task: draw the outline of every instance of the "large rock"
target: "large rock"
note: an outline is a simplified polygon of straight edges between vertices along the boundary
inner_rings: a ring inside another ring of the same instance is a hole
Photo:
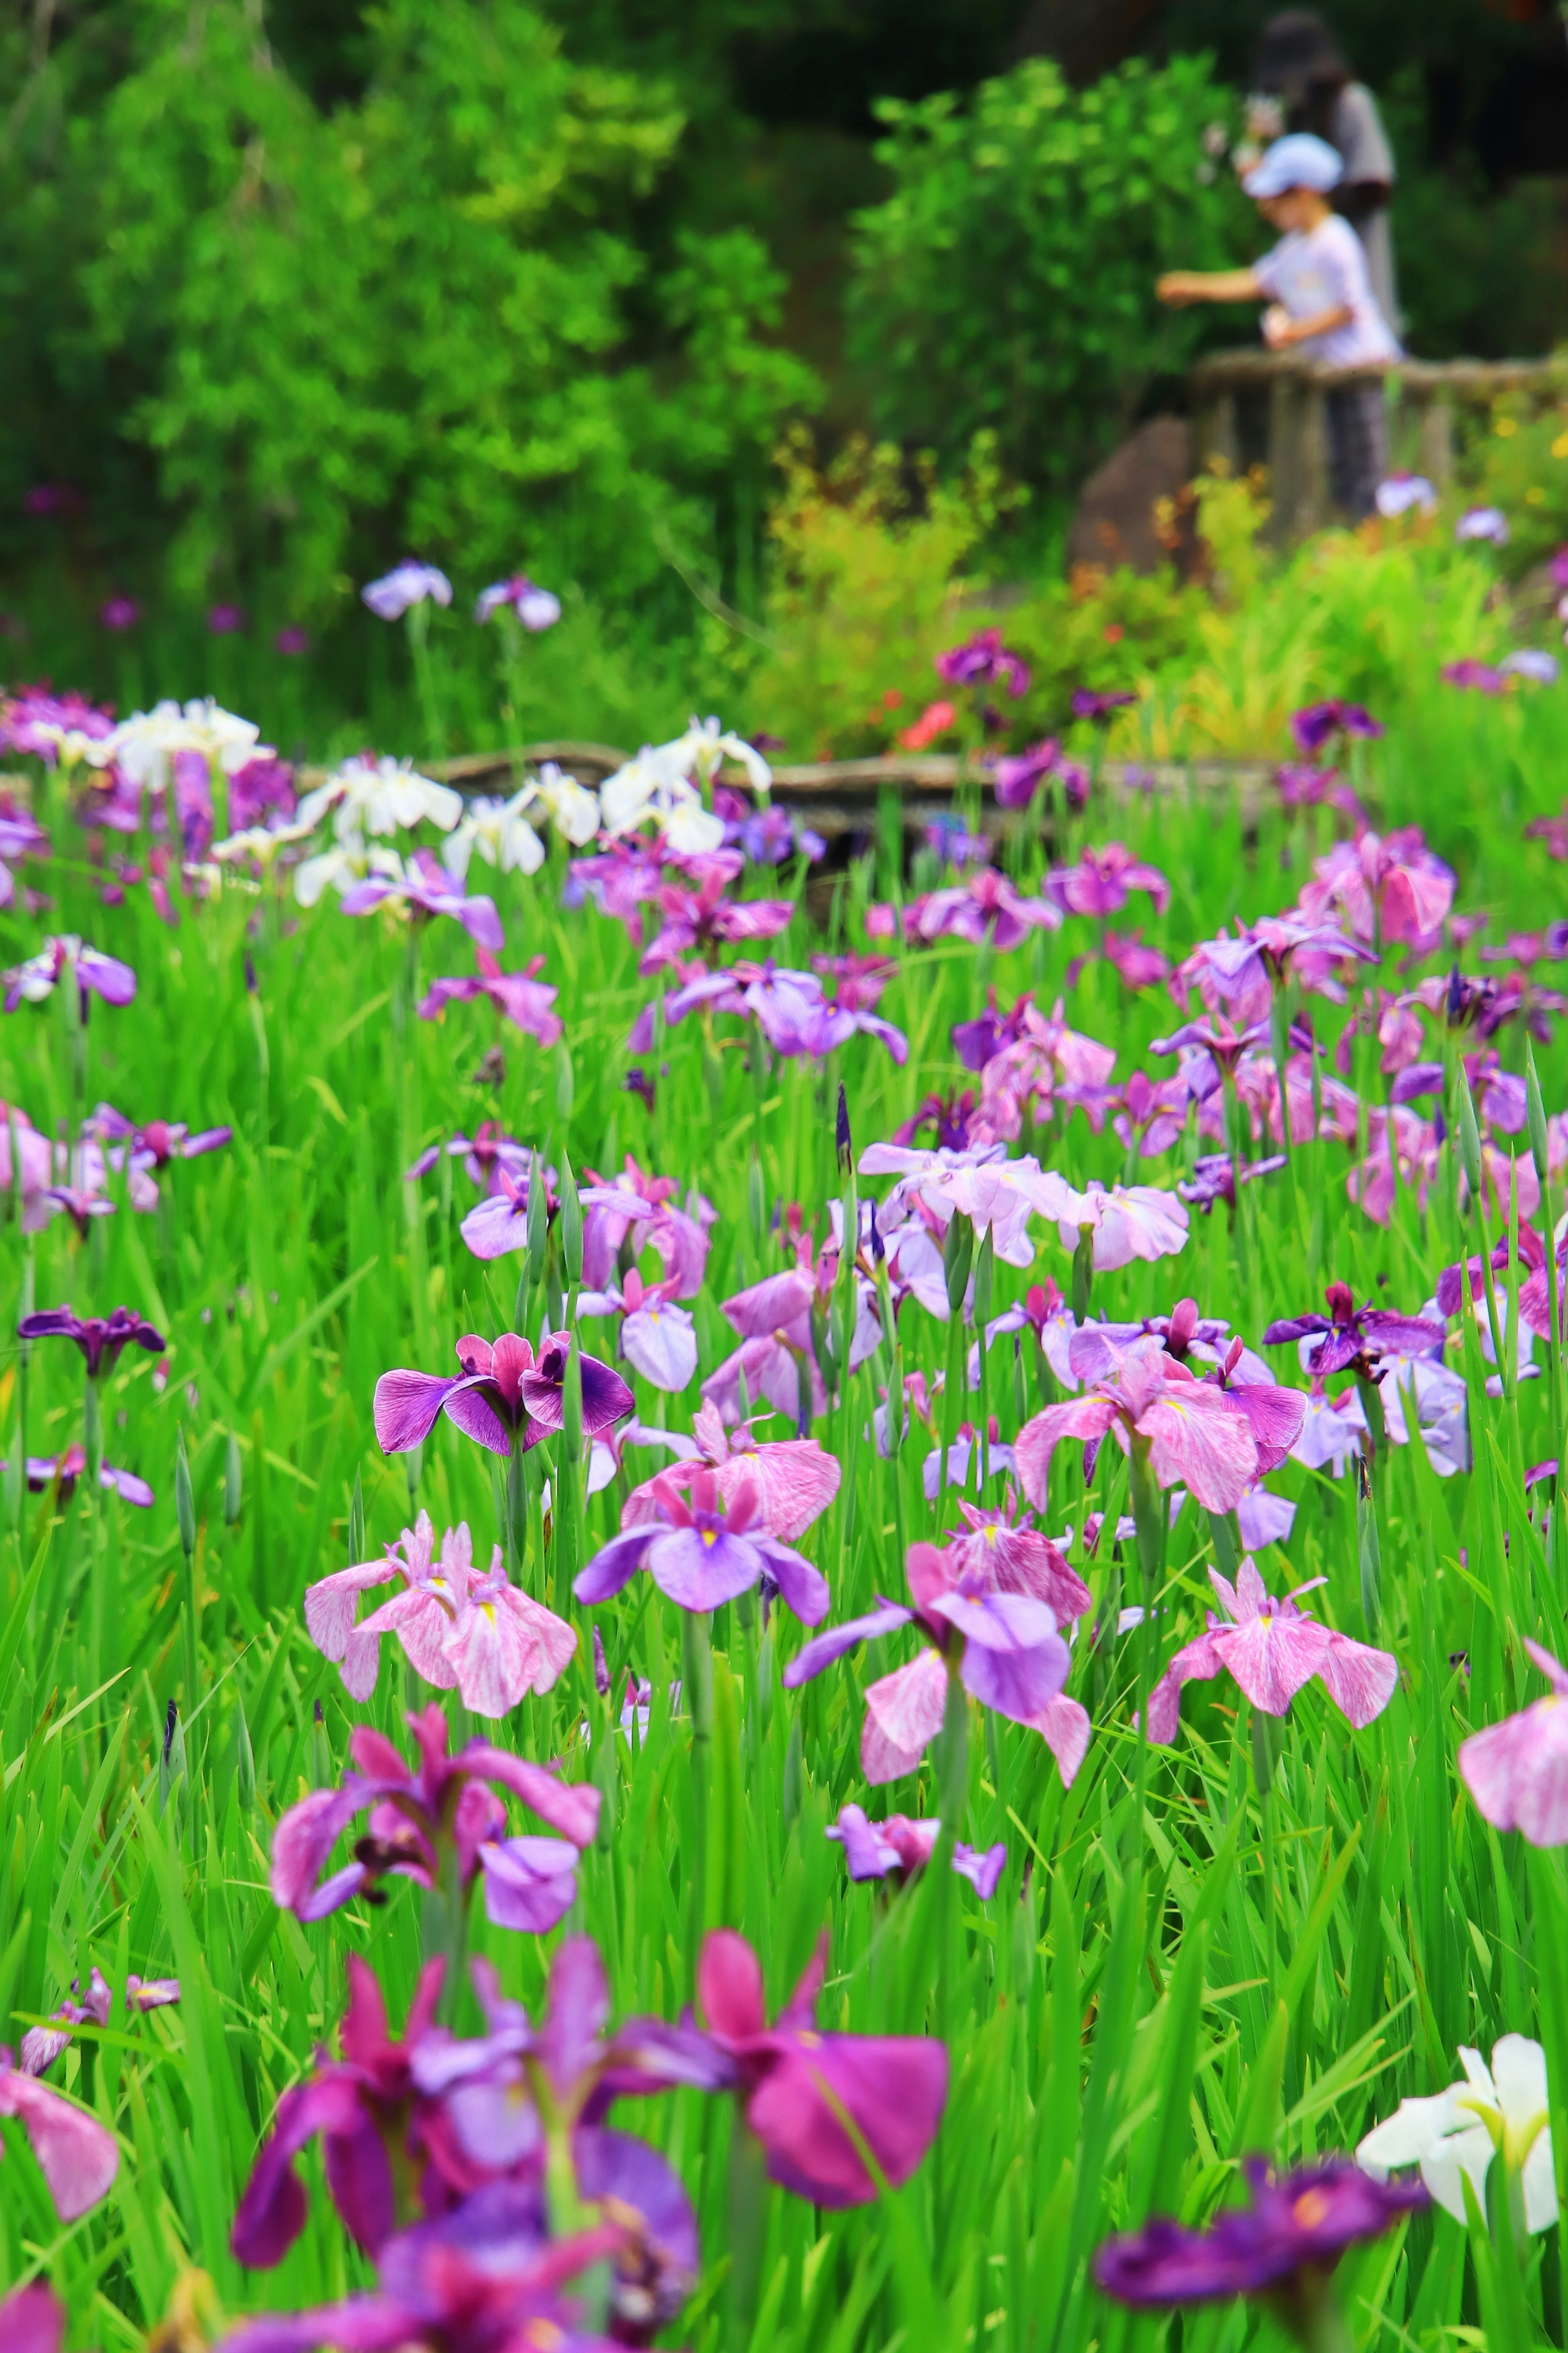
[[[1191,534],[1185,506],[1175,503],[1194,472],[1192,428],[1185,418],[1163,415],[1147,420],[1089,477],[1081,492],[1068,540],[1068,568],[1088,565],[1111,570],[1124,566],[1141,574],[1151,574],[1173,561],[1183,569],[1180,538]],[[1175,512],[1177,545],[1173,546],[1170,522],[1163,540],[1156,522],[1156,506],[1160,501],[1170,501]]]

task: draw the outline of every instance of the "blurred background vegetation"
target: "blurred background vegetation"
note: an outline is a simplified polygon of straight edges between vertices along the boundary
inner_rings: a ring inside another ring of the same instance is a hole
[[[363,614],[357,586],[407,552],[444,564],[458,590],[441,633],[453,742],[573,732],[631,742],[713,703],[808,752],[887,743],[919,699],[927,644],[995,582],[1037,607],[1047,649],[1069,640],[1081,668],[1148,669],[1197,626],[1192,590],[1121,583],[1084,611],[1061,580],[1064,526],[1076,486],[1137,417],[1170,404],[1198,345],[1247,339],[1239,314],[1161,312],[1148,290],[1159,267],[1247,259],[1259,230],[1204,132],[1237,132],[1261,7],[1232,0],[31,0],[0,20],[0,304],[11,329],[0,411],[0,670],[79,684],[124,703],[204,690],[240,703],[292,751],[369,741],[420,749],[402,638]],[[1353,65],[1382,100],[1400,164],[1395,225],[1409,346],[1422,355],[1540,353],[1568,332],[1568,44],[1548,0],[1358,0],[1337,22]],[[466,619],[477,587],[521,567],[562,594],[567,617],[530,649],[523,693],[502,711],[490,638]],[[1535,534],[1568,536],[1568,465]],[[96,618],[111,594],[136,600],[138,625],[114,633]],[[213,635],[213,606],[242,607],[245,629]],[[863,617],[853,665],[839,638],[849,615]],[[309,634],[305,653],[273,650],[288,629]]]

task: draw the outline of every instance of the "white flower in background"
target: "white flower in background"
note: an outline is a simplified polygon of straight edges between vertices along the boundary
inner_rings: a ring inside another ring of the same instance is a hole
[[[221,865],[236,865],[250,862],[267,871],[282,849],[310,839],[314,828],[287,820],[273,828],[256,826],[241,830],[213,845],[212,858]]]
[[[384,757],[375,763],[356,755],[344,763],[321,786],[300,800],[296,821],[313,829],[330,809],[332,813],[334,831],[342,843],[363,832],[384,837],[426,821],[449,833],[464,814],[463,796],[455,789],[416,773],[409,763]]]
[[[353,883],[374,875],[399,884],[404,879],[403,862],[395,851],[377,847],[367,848],[362,840],[353,838],[336,842],[331,849],[301,862],[295,871],[294,892],[297,902],[305,909],[315,905],[330,887],[342,894]]]
[[[765,759],[754,747],[731,731],[723,731],[716,715],[703,721],[691,718],[686,735],[664,748],[676,755],[684,755],[686,774],[694,771],[700,783],[710,783],[726,756],[743,767],[754,794],[764,796],[771,790],[772,772]]]
[[[1397,2168],[1419,2164],[1422,2179],[1434,2200],[1463,2224],[1466,2221],[1462,2179],[1468,2177],[1484,2214],[1486,2179],[1494,2156],[1500,2152],[1528,2233],[1540,2232],[1555,2224],[1558,2211],[1550,2127],[1546,2065],[1542,2044],[1518,2034],[1508,2034],[1495,2043],[1489,2073],[1478,2052],[1461,2045],[1459,2054],[1466,2079],[1436,2096],[1404,2099],[1395,2114],[1363,2139],[1356,2151],[1358,2164],[1380,2181]]]
[[[534,788],[555,829],[574,846],[583,847],[593,841],[600,827],[600,808],[598,797],[552,761],[542,764]]]
[[[545,861],[544,847],[525,812],[538,802],[537,791],[531,784],[526,784],[508,800],[477,799],[468,802],[459,821],[447,837],[441,852],[443,865],[458,881],[466,881],[472,857],[476,849],[484,861],[504,872],[536,873]]]
[[[723,841],[723,824],[703,807],[700,786],[709,786],[726,756],[743,766],[753,793],[765,796],[772,784],[772,772],[760,753],[735,733],[722,731],[717,717],[701,722],[693,718],[685,735],[656,747],[647,746],[606,780],[600,794],[604,826],[612,836],[626,833],[650,815],[659,822],[673,849],[693,855],[719,848]]]
[[[407,558],[391,572],[362,588],[362,599],[373,613],[386,621],[395,621],[428,598],[444,607],[451,605],[453,593],[449,578],[437,567]]]
[[[261,744],[259,727],[207,699],[195,699],[182,706],[173,699],[158,702],[151,712],[137,712],[117,724],[108,735],[84,745],[80,755],[100,769],[114,764],[132,785],[159,796],[167,790],[174,756],[194,752],[226,775],[233,775],[255,757],[272,756],[272,747]]]

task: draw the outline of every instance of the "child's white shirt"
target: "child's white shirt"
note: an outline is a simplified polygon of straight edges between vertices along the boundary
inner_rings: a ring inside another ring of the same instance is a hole
[[[1331,366],[1348,366],[1398,358],[1399,347],[1373,295],[1362,241],[1345,218],[1332,213],[1309,231],[1292,231],[1253,266],[1253,274],[1263,292],[1284,307],[1294,321],[1346,306],[1352,313],[1350,322],[1292,347],[1303,355]]]

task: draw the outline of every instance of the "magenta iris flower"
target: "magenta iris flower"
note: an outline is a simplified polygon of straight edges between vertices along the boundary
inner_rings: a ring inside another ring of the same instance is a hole
[[[48,2283],[39,2281],[16,2290],[0,2300],[0,2340],[7,2348],[7,2353],[61,2353],[67,2314]]]
[[[83,1448],[74,1444],[57,1456],[26,1458],[27,1488],[39,1493],[58,1485],[61,1501],[68,1500],[88,1465]],[[104,1492],[118,1494],[122,1501],[149,1509],[156,1499],[150,1484],[132,1472],[114,1467],[106,1461],[100,1464],[100,1486]],[[0,1476],[7,1466],[0,1461]]]
[[[728,901],[725,897],[726,881],[721,874],[710,874],[696,892],[668,884],[661,885],[655,901],[662,918],[662,927],[643,954],[637,969],[645,977],[679,959],[720,943],[730,944],[772,938],[787,928],[795,913],[795,902],[779,900]]]
[[[1063,920],[1059,909],[1047,899],[1021,897],[1005,874],[986,867],[958,884],[938,890],[910,902],[903,910],[903,934],[910,944],[926,944],[948,935],[979,944],[988,937],[998,954],[1018,946],[1035,930],[1058,930]],[[875,904],[867,910],[866,930],[873,938],[891,938],[895,933],[898,913],[891,905]]]
[[[185,1124],[155,1119],[137,1126],[107,1103],[100,1103],[90,1119],[89,1128],[100,1143],[128,1147],[130,1167],[134,1170],[150,1172],[166,1167],[174,1159],[190,1159],[226,1146],[232,1141],[233,1128],[226,1125],[193,1133]],[[111,1166],[123,1165],[124,1154],[118,1160],[111,1152],[107,1156]]]
[[[826,1829],[825,1837],[843,1847],[849,1878],[857,1883],[897,1873],[902,1878],[910,1876],[929,1862],[940,1835],[941,1824],[937,1818],[914,1819],[897,1813],[873,1824],[858,1803],[843,1805],[836,1824]],[[974,1886],[983,1902],[993,1896],[1006,1863],[1006,1846],[999,1841],[984,1852],[957,1841],[952,1853],[952,1868]]]
[[[699,965],[679,988],[666,994],[663,1009],[666,1023],[672,1026],[700,1007],[754,1020],[772,1050],[784,1058],[819,1059],[839,1049],[858,1032],[877,1039],[901,1067],[909,1056],[905,1033],[858,1003],[827,998],[816,974],[745,961],[716,973],[704,973]],[[653,1041],[653,1008],[649,1006],[638,1018],[628,1042],[629,1051],[647,1052]]]
[[[1016,754],[1000,755],[988,763],[997,803],[1003,808],[1026,808],[1042,782],[1061,767],[1060,744],[1055,737],[1041,740]]]
[[[1458,1770],[1484,1819],[1500,1830],[1517,1830],[1536,1848],[1552,1848],[1568,1843],[1568,1713],[1562,1703],[1568,1698],[1568,1672],[1542,1647],[1525,1637],[1524,1648],[1552,1690],[1520,1712],[1468,1737],[1458,1749]],[[1556,1471],[1555,1462],[1541,1469]]]
[[[1074,690],[1070,703],[1071,714],[1074,719],[1098,723],[1106,721],[1119,709],[1134,705],[1139,698],[1133,691],[1098,691],[1081,687]]]
[[[622,1510],[623,1529],[660,1518],[660,1498],[653,1492],[660,1481],[679,1488],[688,1485],[700,1468],[715,1473],[720,1495],[726,1506],[745,1484],[754,1487],[761,1496],[761,1526],[785,1545],[794,1545],[837,1496],[843,1475],[837,1459],[811,1439],[757,1440],[749,1423],[728,1430],[716,1406],[705,1402],[694,1416],[692,1440],[668,1433],[665,1440],[681,1457],[658,1477],[632,1490]]]
[[[1443,666],[1440,675],[1445,682],[1460,689],[1476,691],[1493,695],[1500,695],[1507,690],[1508,676],[1496,666],[1472,659],[1464,659]]]
[[[594,1289],[603,1289],[611,1282],[623,1250],[629,1250],[633,1261],[652,1246],[664,1264],[666,1278],[677,1283],[673,1297],[686,1301],[697,1296],[702,1286],[709,1250],[709,1233],[718,1216],[711,1203],[694,1188],[689,1190],[683,1206],[677,1202],[678,1180],[644,1171],[629,1153],[621,1170],[607,1177],[585,1168],[590,1191],[578,1197],[585,1203],[584,1221],[584,1282]],[[635,1211],[626,1205],[625,1196],[640,1205]],[[611,1196],[622,1197],[620,1203],[612,1205]]]
[[[437,1018],[448,1002],[466,1002],[488,997],[504,1018],[548,1049],[557,1044],[563,1033],[563,1023],[552,1008],[559,992],[556,986],[538,980],[546,960],[542,954],[531,958],[521,971],[511,974],[503,973],[497,957],[483,944],[476,944],[477,976],[437,977],[416,1008],[421,1019]]]
[[[1015,700],[1026,694],[1030,683],[1030,670],[1019,656],[1004,648],[999,628],[990,628],[977,632],[963,645],[938,655],[933,665],[939,678],[949,686],[980,687],[995,683],[1004,684]]]
[[[300,626],[288,626],[277,631],[274,640],[275,652],[286,658],[299,658],[310,651],[310,638],[308,631]]]
[[[17,1325],[18,1337],[26,1340],[58,1335],[73,1341],[83,1352],[88,1377],[94,1380],[111,1371],[125,1345],[134,1344],[160,1355],[166,1345],[163,1336],[154,1326],[122,1305],[115,1308],[108,1318],[79,1318],[68,1303],[58,1309],[38,1312],[22,1319]]]
[[[984,1569],[956,1567],[953,1558],[927,1543],[910,1548],[906,1567],[913,1608],[880,1599],[875,1610],[831,1628],[806,1643],[784,1672],[785,1688],[797,1688],[858,1646],[912,1624],[927,1644],[913,1661],[868,1686],[859,1756],[867,1779],[878,1786],[913,1771],[942,1725],[951,1674],[956,1674],[972,1697],[1012,1720],[1036,1728],[1066,1681],[1070,1657],[1048,1607],[1030,1596],[996,1589]]]
[[[736,1932],[721,1929],[705,1937],[699,1963],[698,1993],[713,2042],[735,2061],[746,2124],[765,2147],[770,2178],[802,2197],[830,2210],[871,2202],[879,2193],[862,2151],[868,2153],[882,2179],[896,2189],[916,2171],[935,2135],[949,2085],[947,2052],[937,2040],[822,2032],[816,2025],[816,2001],[826,1967],[826,1937],[773,2027],[767,2025],[762,1968],[752,1947]]]
[[[1246,2210],[1222,2212],[1205,2232],[1188,2231],[1172,2220],[1156,2217],[1137,2232],[1106,2242],[1095,2255],[1095,2277],[1105,2294],[1134,2308],[1160,2308],[1251,2295],[1268,2296],[1275,2310],[1319,2312],[1325,2279],[1349,2246],[1383,2234],[1404,2216],[1431,2202],[1422,2183],[1376,2182],[1349,2158],[1332,2157],[1279,2179],[1259,2157],[1243,2162],[1251,2202]]]
[[[1427,848],[1418,828],[1407,828],[1384,836],[1363,828],[1353,842],[1341,842],[1314,863],[1312,879],[1302,887],[1300,904],[1302,921],[1321,923],[1331,909],[1337,909],[1343,927],[1355,938],[1369,944],[1396,943],[1417,944],[1433,941],[1452,907],[1457,883],[1455,873]]]
[[[122,595],[116,595],[104,601],[100,607],[98,617],[100,626],[113,633],[121,633],[134,628],[141,618],[141,607],[134,598]]]
[[[1321,1335],[1307,1361],[1307,1370],[1321,1381],[1352,1366],[1363,1377],[1375,1380],[1377,1359],[1384,1353],[1432,1356],[1440,1353],[1446,1335],[1442,1325],[1368,1307],[1357,1312],[1349,1285],[1335,1282],[1326,1288],[1327,1316],[1316,1314],[1273,1321],[1262,1335],[1265,1345],[1285,1345]]]
[[[543,1338],[537,1358],[528,1340],[505,1333],[493,1345],[471,1334],[456,1344],[461,1372],[448,1378],[400,1369],[381,1376],[374,1393],[374,1418],[378,1442],[385,1454],[406,1451],[423,1441],[443,1411],[467,1435],[495,1454],[510,1456],[515,1442],[523,1451],[563,1428],[564,1379],[570,1350],[570,1335],[559,1332]],[[634,1396],[621,1377],[597,1358],[581,1356],[583,1431],[592,1437],[634,1409]]]
[[[247,616],[244,607],[233,602],[220,602],[213,605],[207,612],[206,624],[209,633],[216,635],[231,635],[243,633],[248,626]]]
[[[1217,1202],[1223,1201],[1231,1210],[1236,1208],[1237,1166],[1227,1154],[1200,1155],[1194,1163],[1192,1179],[1178,1180],[1177,1192],[1189,1206],[1207,1215]],[[1239,1182],[1246,1183],[1279,1171],[1286,1166],[1286,1155],[1279,1154],[1239,1167]]]
[[[1140,860],[1121,843],[1114,840],[1100,849],[1086,849],[1075,867],[1052,870],[1045,885],[1052,900],[1067,913],[1102,919],[1121,910],[1133,890],[1147,892],[1158,912],[1163,913],[1169,902],[1170,884],[1160,871]]]
[[[393,1873],[429,1888],[452,1865],[465,1891],[481,1869],[487,1877],[487,1915],[498,1925],[542,1932],[561,1919],[575,1898],[575,1852],[592,1843],[599,1825],[600,1794],[592,1785],[563,1783],[552,1773],[481,1740],[471,1740],[454,1758],[447,1756],[448,1723],[437,1703],[406,1719],[421,1755],[413,1769],[389,1740],[366,1725],[356,1726],[349,1745],[353,1766],[340,1788],[314,1790],[282,1815],[274,1836],[270,1884],[275,1903],[308,1922],[324,1917]],[[504,1840],[505,1808],[489,1783],[507,1788],[562,1836],[560,1840]],[[353,1861],[322,1882],[321,1875],[342,1831],[369,1808],[370,1833],[357,1841]],[[527,1867],[529,1885],[520,1888],[510,1864]]]
[[[1356,1641],[1309,1616],[1297,1606],[1294,1594],[1273,1599],[1249,1556],[1242,1561],[1235,1588],[1213,1567],[1209,1577],[1226,1614],[1223,1619],[1209,1611],[1207,1630],[1176,1652],[1151,1694],[1148,1725],[1150,1740],[1162,1744],[1173,1742],[1178,1726],[1181,1687],[1187,1682],[1228,1672],[1257,1709],[1274,1716],[1284,1716],[1294,1695],[1315,1676],[1321,1677],[1336,1706],[1357,1729],[1363,1728],[1388,1705],[1398,1678],[1397,1663],[1392,1655]],[[1301,1593],[1327,1580],[1316,1579],[1295,1590]]]
[[[403,908],[416,921],[428,921],[449,915],[466,930],[478,947],[498,953],[504,944],[504,932],[493,901],[486,894],[468,894],[430,851],[417,849],[400,875],[372,874],[349,885],[339,902],[343,914],[358,917],[388,903]]]
[[[100,2202],[112,2185],[118,2169],[119,2149],[115,2136],[88,2112],[12,2062],[10,2051],[0,2046],[0,2117],[15,2118],[22,2125],[62,2221],[72,2222]]]
[[[704,1466],[694,1471],[686,1492],[664,1473],[650,1482],[644,1497],[645,1515],[604,1546],[575,1579],[574,1597],[587,1606],[618,1593],[638,1569],[646,1567],[666,1597],[694,1614],[710,1612],[765,1583],[806,1626],[819,1624],[831,1602],[826,1582],[809,1561],[768,1531],[762,1489],[750,1476],[735,1481],[727,1498],[714,1472]],[[646,1513],[647,1504],[657,1504],[657,1516]]]

